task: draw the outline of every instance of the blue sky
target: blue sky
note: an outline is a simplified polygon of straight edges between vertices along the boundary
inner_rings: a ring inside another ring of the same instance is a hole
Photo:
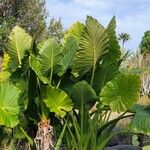
[[[61,17],[63,25],[65,29],[71,25],[75,22],[78,21],[84,22],[86,17],[86,15],[90,15],[96,18],[97,19],[105,26],[109,23],[110,19],[115,15],[117,20],[117,33],[125,32],[130,34],[132,39],[126,43],[125,48],[126,46],[126,49],[130,50],[130,49],[135,50],[137,49],[143,35],[146,30],[150,30],[150,0],[46,0],[46,6],[50,17],[54,16],[57,20],[60,16]]]

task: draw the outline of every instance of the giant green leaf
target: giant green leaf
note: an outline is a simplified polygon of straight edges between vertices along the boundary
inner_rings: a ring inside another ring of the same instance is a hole
[[[73,106],[73,104],[67,94],[63,91],[59,89],[57,89],[53,87],[50,86],[48,87],[44,90],[44,101],[46,105],[50,110],[51,112],[55,112],[58,115],[62,117],[63,117],[67,114],[65,113],[68,112],[72,110]]]
[[[142,133],[148,135],[150,135],[150,107],[146,107],[141,105],[135,105],[135,115],[132,120],[131,124],[131,128],[134,132],[138,133]]]
[[[74,62],[73,71],[74,73],[78,73],[82,75],[84,74],[92,68],[93,68],[93,75],[96,67],[96,65],[101,56],[105,54],[107,50],[108,44],[108,39],[106,35],[105,29],[97,20],[93,18],[88,16],[86,21],[86,25],[82,36],[81,41],[80,39],[79,49],[76,55]]]
[[[24,58],[25,54],[26,51],[30,51],[31,49],[32,38],[31,37],[28,33],[25,32],[25,30],[18,26],[14,27],[9,37],[8,43],[7,47],[8,53],[14,64],[15,62],[16,66],[20,67],[22,63],[21,60]]]
[[[102,88],[106,83],[114,78],[118,72],[118,69],[121,62],[121,53],[120,48],[116,34],[115,30],[116,26],[116,22],[115,17],[113,17],[108,26],[107,29],[106,29],[109,40],[108,52],[105,54],[104,59],[101,64],[97,67],[95,72],[93,84],[93,87],[97,93],[98,94],[99,94]]]
[[[96,101],[96,99],[97,97],[95,92],[91,87],[86,81],[83,81],[76,83],[70,91],[71,98],[74,103],[75,103],[75,107],[79,108],[83,105],[85,107],[89,107],[94,105]]]
[[[105,85],[105,84],[111,80],[116,77],[119,72],[118,70],[120,63],[118,62],[106,62],[104,63],[103,63],[98,66],[97,67],[95,71],[93,83],[93,88],[96,92],[99,95],[101,91],[101,90]]]
[[[0,125],[5,125],[5,126],[13,128],[14,127],[19,123],[18,117],[19,111],[19,106],[18,102],[19,98],[20,90],[18,89],[13,85],[7,82],[1,82],[0,85]]]
[[[6,71],[8,68],[9,59],[10,59],[9,55],[6,53],[4,53],[2,64],[1,66],[3,71]]]
[[[69,37],[74,37],[76,40],[79,45],[79,43],[81,38],[84,30],[85,26],[83,23],[77,22],[73,24],[69,29],[65,35],[64,40],[65,38],[65,42]]]
[[[109,40],[109,44],[108,51],[105,56],[105,60],[106,59],[105,61],[112,61],[110,62],[114,61],[115,61],[115,62],[121,58],[121,52],[117,36],[116,35],[115,29],[116,27],[116,22],[115,17],[113,17],[108,25],[107,29],[106,29]]]
[[[40,63],[37,58],[33,55],[31,55],[30,58],[30,66],[34,71],[39,78],[43,83],[48,84],[49,82],[49,80],[43,75],[41,70],[42,68]]]
[[[3,81],[9,80],[10,75],[11,76],[10,72],[6,71],[1,71],[0,74],[0,82]]]
[[[63,63],[61,71],[59,74],[59,75],[63,75],[68,68],[72,66],[73,62],[76,52],[78,49],[77,43],[73,37],[68,37],[68,38],[62,50],[62,51],[64,55],[62,61],[62,65]]]
[[[41,43],[40,49],[39,60],[42,66],[42,73],[44,73],[44,74],[49,72],[51,70],[52,72],[56,70],[57,66],[61,65],[62,55],[61,49],[60,46],[56,40],[52,38],[49,39],[42,44]]]
[[[131,75],[120,75],[109,82],[108,82],[102,90],[101,94],[100,95],[100,100],[101,100],[103,104],[110,106],[111,110],[119,112],[128,110],[129,108],[135,104],[139,97],[140,91],[140,78],[138,75],[134,75],[130,74]]]

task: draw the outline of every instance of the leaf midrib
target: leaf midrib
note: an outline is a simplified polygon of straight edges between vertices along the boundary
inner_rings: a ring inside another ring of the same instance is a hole
[[[96,51],[97,53],[95,41],[94,34],[92,34],[93,44],[93,67],[91,81],[91,87],[93,84],[94,77],[95,71],[96,66],[95,68],[96,63],[96,53],[97,55]]]
[[[15,39],[16,49],[18,57],[19,65],[21,65],[21,59],[18,46],[18,43],[16,39],[16,33],[15,35]]]

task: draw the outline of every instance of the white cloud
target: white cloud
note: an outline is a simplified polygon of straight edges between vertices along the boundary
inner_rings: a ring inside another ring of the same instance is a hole
[[[58,0],[47,0],[47,7],[50,16],[55,16],[56,18],[61,17],[63,22],[64,22],[65,27],[67,27],[74,22],[78,20],[83,21],[85,20],[86,15],[91,15],[97,18],[100,16],[101,16],[101,20],[104,22],[110,18],[110,16],[107,12],[112,8],[112,6],[109,2],[109,6],[108,3],[102,0],[103,1],[95,0],[87,0],[89,1],[83,0],[72,0],[72,2],[67,2],[63,3],[62,1]]]
[[[117,19],[117,29],[118,33],[122,32],[126,32],[130,34],[132,38],[126,45],[129,49],[136,49],[138,46],[141,39],[141,37],[146,30],[150,29],[150,11],[149,7],[150,5],[150,1],[148,0],[46,0],[47,7],[50,16],[53,16],[57,18],[61,17],[65,28],[69,26],[74,22],[79,20],[83,22],[85,19],[86,15],[91,15],[99,20],[102,24],[107,25],[113,15],[115,15]]]
[[[81,5],[88,8],[98,8],[102,10],[105,9],[110,9],[111,8],[113,3],[112,3],[110,0],[108,4],[108,1],[102,0],[73,0],[73,2],[79,5]]]

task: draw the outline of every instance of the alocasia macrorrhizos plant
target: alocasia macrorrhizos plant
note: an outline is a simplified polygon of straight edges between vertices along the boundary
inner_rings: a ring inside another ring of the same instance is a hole
[[[58,43],[56,39],[49,39],[37,45],[32,37],[21,28],[17,26],[13,29],[9,37],[7,49],[3,63],[3,69],[0,75],[0,125],[13,129],[12,139],[15,144],[20,139],[27,139],[32,147],[40,150],[59,149],[63,142],[68,149],[85,150],[89,149],[98,150],[104,149],[110,139],[116,134],[113,130],[119,120],[127,117],[132,116],[131,128],[134,132],[138,132],[148,134],[150,133],[148,126],[149,121],[148,116],[150,112],[148,107],[141,106],[136,104],[138,100],[140,92],[140,79],[138,75],[132,74],[122,74],[118,69],[122,60],[120,48],[115,32],[116,22],[114,16],[106,28],[101,25],[95,18],[87,16],[85,24],[78,22],[71,27],[66,34],[62,43]],[[109,119],[110,113],[113,111],[121,112],[120,116],[112,120]],[[132,112],[130,115],[126,115],[127,111]],[[94,112],[91,108],[96,104]],[[140,118],[140,124],[137,118]],[[54,130],[56,137],[54,138]]]

